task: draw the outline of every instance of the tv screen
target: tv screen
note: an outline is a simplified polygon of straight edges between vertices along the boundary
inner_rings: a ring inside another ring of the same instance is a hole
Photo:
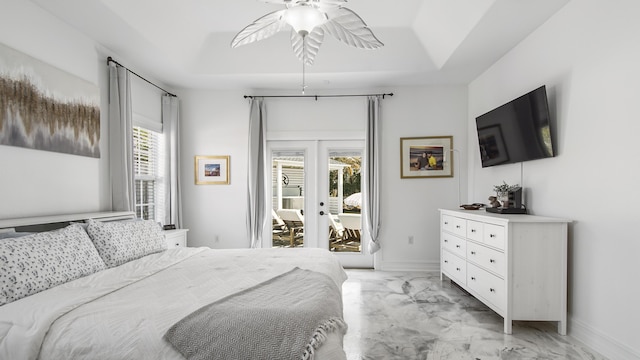
[[[497,108],[477,117],[476,121],[482,167],[486,167],[520,162],[550,157],[554,156],[546,89],[545,85],[534,90]]]

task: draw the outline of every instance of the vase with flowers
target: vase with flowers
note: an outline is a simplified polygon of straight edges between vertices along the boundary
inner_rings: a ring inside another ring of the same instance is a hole
[[[502,205],[502,207],[509,207],[509,198],[508,196],[510,191],[514,191],[518,189],[519,185],[518,184],[514,185],[510,185],[503,181],[503,183],[499,185],[494,185],[494,190],[498,199]]]

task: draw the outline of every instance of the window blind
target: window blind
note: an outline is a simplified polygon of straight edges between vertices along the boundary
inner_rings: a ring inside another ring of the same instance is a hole
[[[135,202],[136,214],[138,218],[155,220],[159,221],[163,219],[163,211],[164,207],[162,195],[164,191],[163,175],[163,157],[159,155],[163,153],[163,143],[161,140],[162,134],[139,126],[133,126],[134,164]]]

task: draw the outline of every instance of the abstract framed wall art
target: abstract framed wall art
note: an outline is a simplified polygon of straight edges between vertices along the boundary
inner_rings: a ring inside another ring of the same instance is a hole
[[[0,145],[14,146],[98,158],[100,157],[100,94],[98,86],[87,81],[6,46],[0,44]]]
[[[227,155],[223,156],[195,156],[195,185],[226,185],[230,183],[230,170],[229,168],[230,156]]]
[[[453,144],[453,136],[428,136],[426,137],[413,137],[400,139],[401,154],[401,178],[432,178],[453,177],[453,158],[452,154]]]

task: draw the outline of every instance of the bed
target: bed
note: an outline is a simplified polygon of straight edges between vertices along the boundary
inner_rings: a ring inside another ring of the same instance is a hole
[[[285,348],[296,343],[295,349],[282,349],[298,354],[299,341],[282,333],[291,329],[286,327],[255,331],[233,323],[221,334],[211,329],[215,325],[207,323],[205,328],[183,327],[180,340],[197,349],[196,353],[187,353],[171,341],[170,334],[202,311],[218,311],[206,321],[224,316],[232,323],[236,314],[247,314],[246,307],[236,308],[228,306],[242,296],[254,302],[259,298],[262,304],[274,303],[275,307],[256,308],[249,312],[250,317],[265,315],[304,318],[309,309],[300,310],[288,304],[303,302],[315,307],[339,303],[339,317],[334,309],[328,310],[333,326],[304,330],[304,335],[313,330],[313,346],[307,344],[300,355],[291,358],[324,360],[347,359],[341,345],[347,327],[342,320],[341,285],[347,277],[336,258],[327,250],[310,248],[217,250],[206,248],[183,248],[167,249],[158,236],[159,226],[146,222],[117,219],[80,216],[85,218],[85,224],[72,224],[59,229],[0,240],[0,281],[3,285],[0,310],[0,359],[72,359],[76,358],[123,359],[181,359],[202,356],[198,351],[238,330],[234,347],[218,357],[230,359],[244,351],[242,347],[277,346]],[[8,291],[7,269],[33,261],[32,269],[39,268],[43,254],[29,256],[30,260],[17,261],[7,254],[19,247],[34,249],[33,244],[25,247],[24,242],[37,244],[38,251],[48,247],[74,250],[71,256],[67,250],[44,250],[45,256],[54,257],[67,271],[55,270],[45,278],[52,285],[45,289],[31,289],[27,294]],[[130,243],[144,242],[141,238],[152,237],[152,246],[138,246],[129,257],[120,255],[123,246],[130,252]],[[283,277],[295,274],[307,276],[304,285]],[[0,221],[0,231],[14,224],[23,224],[23,220],[15,222]],[[272,296],[257,292],[269,289],[278,293]],[[267,320],[272,324],[286,324],[288,320]],[[84,233],[93,242],[94,250],[87,245]],[[104,267],[96,259],[95,253],[103,260]],[[47,245],[40,245],[43,238],[48,240]],[[65,271],[76,274],[58,275]],[[64,260],[65,256],[70,256],[71,262]]]

